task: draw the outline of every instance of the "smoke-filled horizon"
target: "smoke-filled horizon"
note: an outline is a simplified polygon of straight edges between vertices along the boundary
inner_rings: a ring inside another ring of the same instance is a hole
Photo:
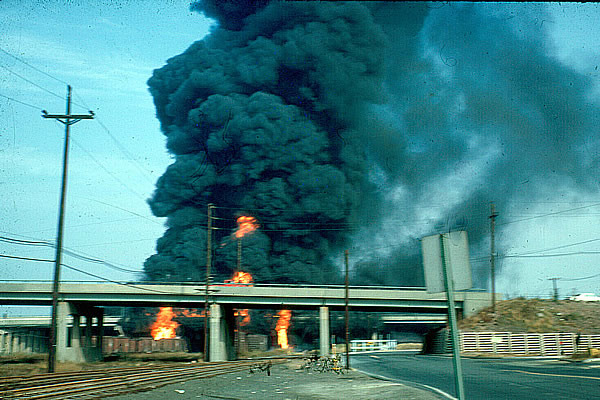
[[[207,204],[215,203],[215,273],[227,277],[236,266],[235,221],[241,214],[256,217],[261,228],[242,239],[242,266],[261,282],[337,283],[344,248],[351,248],[354,284],[423,285],[419,237],[459,227],[468,231],[473,254],[488,249],[490,201],[503,210],[516,200],[536,200],[556,191],[586,192],[592,189],[598,143],[587,136],[597,124],[597,107],[589,104],[590,79],[559,62],[543,24],[523,22],[544,19],[544,6],[469,4],[430,5],[421,3],[247,2],[200,1],[191,7],[218,22],[210,34],[155,71],[149,83],[168,148],[175,160],[159,180],[150,204],[154,215],[167,218],[168,231],[157,243],[157,253],[145,262],[146,277],[153,280],[204,280]],[[488,279],[487,269],[474,266],[474,282],[481,287]]]

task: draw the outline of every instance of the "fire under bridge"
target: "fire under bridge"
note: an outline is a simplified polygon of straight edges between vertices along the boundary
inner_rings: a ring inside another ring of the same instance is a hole
[[[210,284],[208,292],[208,302],[210,309],[209,357],[212,362],[236,358],[233,342],[234,320],[233,309],[257,308],[262,309],[286,309],[319,310],[321,354],[329,354],[329,310],[343,310],[345,305],[345,290],[343,286],[277,285]],[[87,321],[95,320],[99,327],[103,322],[102,306],[141,307],[159,307],[204,308],[207,299],[205,284],[172,284],[116,283],[61,283],[60,288],[58,315],[57,346],[57,359],[64,361],[84,361],[98,354],[98,350],[66,348],[67,332],[66,322],[70,314],[76,322],[83,315]],[[447,314],[445,293],[431,294],[422,288],[382,287],[364,287],[350,286],[348,301],[351,311],[408,313],[413,315]],[[30,283],[0,282],[0,305],[52,305],[52,283]],[[469,316],[490,305],[491,294],[480,291],[456,292],[456,307],[460,315]]]

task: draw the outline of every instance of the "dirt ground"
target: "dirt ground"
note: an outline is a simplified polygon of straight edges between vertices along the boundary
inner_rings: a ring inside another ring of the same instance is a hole
[[[467,331],[488,331],[522,333],[569,332],[579,332],[583,334],[600,334],[600,302],[580,302],[564,300],[555,302],[547,299],[528,299],[519,298],[498,302],[496,306],[496,316],[492,312],[491,307],[485,309],[473,316],[459,321],[459,329]]]
[[[191,399],[212,400],[219,399],[236,400],[269,399],[286,400],[351,400],[355,399],[366,400],[400,399],[409,400],[431,400],[441,398],[430,392],[400,384],[371,378],[357,371],[353,371],[340,375],[330,372],[306,372],[299,369],[301,361],[292,361],[285,364],[274,365],[269,376],[264,372],[257,373],[241,372],[227,374],[211,378],[198,379],[166,386],[145,392],[111,397],[116,400],[138,400]]]
[[[441,398],[431,392],[397,383],[375,379],[354,370],[339,375],[333,372],[308,372],[300,369],[303,360],[297,359],[281,364],[272,365],[270,376],[265,372],[250,373],[250,371],[235,372],[210,378],[194,379],[157,388],[148,387],[148,391],[110,397],[116,400],[178,400],[190,399],[213,400],[217,399],[236,400],[269,399],[286,400],[364,400],[378,400],[396,398],[408,400],[430,400]],[[189,363],[172,361],[179,357],[190,358],[190,354],[175,355],[166,353],[165,355],[151,355],[152,360],[147,360],[148,355],[130,355],[128,359],[114,362],[82,364],[62,363],[57,364],[57,372],[138,366],[165,365],[180,365]],[[0,361],[0,376],[19,375],[27,375],[45,373],[47,368],[45,357],[41,355],[22,356],[4,357]]]

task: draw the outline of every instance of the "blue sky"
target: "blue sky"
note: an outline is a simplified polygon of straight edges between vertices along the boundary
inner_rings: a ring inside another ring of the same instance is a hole
[[[155,241],[164,231],[163,220],[152,216],[146,201],[152,192],[156,181],[171,161],[166,151],[146,82],[154,69],[162,66],[168,58],[180,53],[196,40],[207,34],[211,23],[201,15],[188,10],[188,1],[95,2],[31,1],[3,0],[0,4],[0,141],[0,189],[2,196],[0,207],[0,236],[35,241],[54,241],[56,236],[64,126],[56,121],[42,119],[40,110],[45,109],[52,113],[63,113],[65,109],[66,81],[73,86],[73,113],[85,113],[91,109],[97,114],[97,120],[80,122],[72,127],[64,243],[66,248],[133,271],[141,271],[143,261],[154,252]],[[0,260],[0,279],[50,279],[52,264],[4,259]],[[135,279],[138,275],[75,259],[67,255],[64,262],[100,276],[116,280]],[[54,250],[46,246],[26,246],[0,242],[0,254],[46,259],[53,259]],[[66,280],[89,280],[93,277],[65,269],[62,276]]]
[[[132,271],[141,271],[144,260],[154,252],[155,243],[164,231],[164,221],[151,215],[146,199],[151,195],[156,182],[170,162],[146,82],[154,70],[208,33],[211,22],[199,14],[190,12],[187,0],[143,1],[110,1],[0,0],[0,236],[29,241],[54,241],[56,236],[64,128],[62,124],[41,118],[41,109],[60,114],[65,108],[66,81],[74,87],[73,112],[82,113],[92,110],[98,115],[95,121],[83,121],[73,126],[70,158],[64,245],[66,249]],[[595,4],[552,4],[552,20],[531,22],[550,24],[557,58],[582,73],[597,77],[600,60],[599,7]],[[512,249],[518,254],[600,238],[600,219],[596,207],[547,218],[527,221],[498,229],[498,241],[519,237]],[[578,256],[529,259],[505,258],[497,288],[511,295],[547,295],[552,287],[548,278],[555,276],[584,277],[598,273],[598,254],[582,254]],[[546,202],[499,211],[516,219],[600,202],[600,196],[566,191],[549,194]],[[0,280],[51,279],[53,264],[0,258]],[[64,262],[89,273],[114,280],[133,280],[140,275],[65,255]],[[47,246],[20,245],[0,241],[0,254],[52,260],[55,251]],[[585,291],[600,293],[600,278],[560,283],[562,294]],[[63,268],[63,280],[96,280],[91,276]],[[593,241],[564,251],[593,252],[600,248],[600,242]]]

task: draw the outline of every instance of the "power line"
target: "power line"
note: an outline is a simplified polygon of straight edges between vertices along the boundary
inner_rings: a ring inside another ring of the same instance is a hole
[[[0,68],[2,68],[22,79],[27,82],[34,86],[51,95],[59,98],[62,100],[63,98],[64,97],[47,89],[24,77],[5,66],[0,64]]]
[[[138,169],[149,183],[155,183],[147,176],[151,176],[151,172],[144,168],[134,156],[128,151],[126,147],[122,145],[119,141],[106,126],[97,116],[95,120],[102,128],[107,134],[117,147],[126,157],[128,159],[133,162]],[[75,96],[89,109],[84,100],[75,92]]]
[[[94,225],[107,224],[124,221],[131,220],[135,218],[136,217],[131,217],[115,219],[104,221],[100,221],[78,224],[70,224],[69,223],[68,228],[75,228]],[[53,231],[55,229],[53,228],[49,228],[47,229],[40,230],[21,232],[24,233],[36,233],[49,231]]]
[[[165,294],[169,294],[169,292],[162,291],[145,288],[135,285],[112,280],[80,269],[63,263],[61,263],[61,267],[62,266],[77,272],[100,279],[104,281],[135,288],[141,290]],[[31,261],[48,262],[52,263],[55,260],[51,260],[32,258],[22,257],[0,254],[0,257],[6,258],[26,260]]]
[[[146,200],[139,194],[132,189],[115,175],[111,172],[101,163],[76,140],[72,138],[71,140],[93,161],[102,169],[131,193],[140,199],[144,201]]]
[[[3,254],[0,254],[0,257],[4,258],[15,259],[31,261],[42,262],[48,262],[53,263],[54,261],[55,260],[42,259],[26,257],[15,256]]]
[[[0,51],[13,58],[19,61],[40,73],[57,81],[66,85],[68,85],[68,83],[60,79],[55,77],[44,71],[32,65],[20,58],[12,54],[5,50],[0,47]]]
[[[591,240],[587,240],[579,242],[569,244],[541,250],[539,250],[516,254],[516,256],[521,256],[538,253],[549,251],[556,250],[564,248],[571,247],[579,245],[584,244],[600,241],[600,239],[589,239]]]
[[[145,288],[132,284],[116,281],[97,275],[93,274],[65,264],[60,264],[63,266],[74,271],[80,272],[80,273],[100,279],[104,281],[113,283],[124,286],[135,288],[141,290],[147,291],[164,294],[171,294],[168,292],[157,290]]]
[[[507,255],[501,256],[504,258],[546,258],[557,257],[577,255],[589,255],[600,254],[600,251],[582,251],[580,252],[560,253],[552,254],[530,255]]]
[[[97,202],[97,203],[101,204],[118,209],[125,212],[136,216],[144,219],[151,222],[159,225],[163,225],[162,223],[137,213],[115,205],[98,200],[97,199],[89,198],[82,196],[78,196],[89,201]]]
[[[20,104],[33,108],[39,111],[40,110],[43,108],[27,103],[2,94],[0,94],[0,96],[8,99]]]
[[[37,241],[23,240],[2,236],[0,236],[0,241],[9,242],[7,243],[16,244],[26,245],[41,246],[48,246],[48,245],[52,246],[54,245],[50,242],[44,241]]]
[[[141,273],[144,271],[137,270],[133,270],[125,268],[98,258],[93,257],[85,254],[76,252],[67,248],[63,248],[63,252],[68,255],[83,261],[101,264],[110,268],[116,270],[123,272],[134,273]],[[4,236],[0,236],[0,241],[18,245],[33,246],[43,246],[53,248],[55,248],[55,244],[51,242],[45,241],[35,241],[21,240],[8,237]],[[12,258],[15,256],[7,257],[8,258]]]
[[[497,224],[497,226],[500,225],[507,225],[513,223],[526,221],[534,219],[541,218],[549,216],[552,216],[568,212],[573,211],[579,210],[596,206],[600,206],[600,203],[595,203],[588,205],[569,209],[543,214],[536,216],[515,220]]]
[[[598,277],[600,276],[600,274],[596,274],[590,276],[578,278],[560,278],[561,281],[576,281],[585,280],[593,278]]]

